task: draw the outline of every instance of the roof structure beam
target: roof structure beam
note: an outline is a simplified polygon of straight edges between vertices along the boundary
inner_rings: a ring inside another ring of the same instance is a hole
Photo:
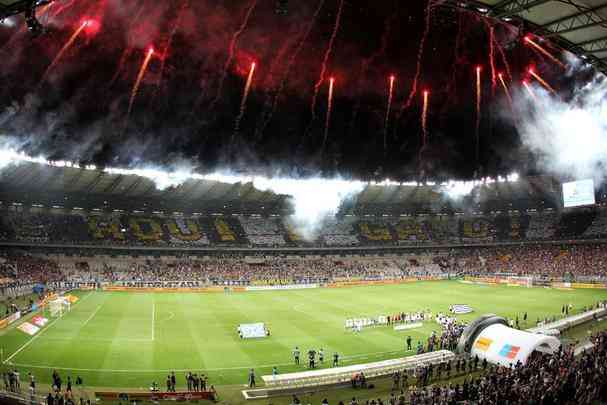
[[[496,18],[501,18],[510,17],[521,13],[529,10],[535,7],[542,5],[553,0],[504,0],[494,6],[490,15]]]
[[[116,177],[103,191],[104,194],[111,193],[115,190],[116,187],[120,184],[123,179],[123,175],[120,174],[116,176]]]
[[[603,36],[601,37],[600,37],[578,43],[577,45],[582,46],[586,46],[594,44],[598,42],[605,41],[607,41],[607,36]]]
[[[586,52],[598,53],[606,49],[607,49],[607,38],[603,39],[603,40],[591,43],[590,45],[583,46],[582,49]]]
[[[607,8],[607,1],[597,6],[553,21],[543,25],[540,28],[549,32],[548,36],[560,35],[604,24],[607,26],[607,18],[597,12]]]

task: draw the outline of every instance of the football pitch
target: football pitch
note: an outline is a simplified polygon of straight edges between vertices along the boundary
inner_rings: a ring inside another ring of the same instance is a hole
[[[181,388],[185,385],[184,376],[187,371],[204,372],[215,386],[246,383],[249,368],[254,368],[258,376],[270,373],[274,365],[280,373],[304,370],[304,366],[294,366],[291,352],[296,345],[304,353],[311,349],[325,349],[325,367],[330,366],[332,353],[340,353],[342,365],[369,362],[415,354],[405,351],[405,337],[411,334],[414,348],[418,340],[425,340],[432,331],[441,329],[434,321],[425,322],[422,328],[401,332],[382,326],[363,330],[359,335],[344,329],[345,319],[430,309],[434,313],[447,311],[450,304],[468,304],[476,311],[457,319],[470,320],[488,312],[510,317],[519,315],[523,328],[522,313],[528,312],[528,327],[537,319],[560,314],[562,305],[571,302],[576,310],[607,298],[606,290],[567,290],[466,284],[458,281],[435,281],[383,286],[234,293],[181,293],[79,292],[80,300],[62,317],[53,319],[33,338],[13,328],[0,335],[0,345],[3,351],[3,368],[10,367],[33,372],[38,381],[49,383],[53,368],[63,376],[81,376],[88,387],[126,388],[148,388],[153,380],[163,387],[168,373],[175,370]],[[235,330],[240,323],[265,322],[271,333],[270,338],[241,340]]]

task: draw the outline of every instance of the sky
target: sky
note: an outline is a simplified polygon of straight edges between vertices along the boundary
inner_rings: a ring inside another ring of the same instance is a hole
[[[442,1],[288,0],[58,0],[38,13],[48,32],[35,38],[25,31],[21,15],[0,25],[0,135],[20,151],[49,158],[113,167],[175,167],[184,164],[203,174],[221,170],[295,178],[309,176],[361,180],[461,179],[509,173],[534,174],[546,170],[535,142],[529,142],[529,129],[539,128],[526,113],[534,104],[517,96],[530,66],[556,89],[563,104],[577,97],[579,84],[590,81],[594,73],[586,71],[564,74],[560,67],[524,43],[524,33],[517,27],[445,6]],[[501,72],[517,106],[512,107],[496,74]],[[561,58],[562,52],[545,43],[548,50]],[[476,67],[481,81],[477,89]],[[394,78],[390,97],[390,76]]]

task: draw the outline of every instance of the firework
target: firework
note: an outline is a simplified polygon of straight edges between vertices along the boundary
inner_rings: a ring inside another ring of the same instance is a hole
[[[351,134],[355,127],[356,122],[359,110],[360,110],[362,99],[362,90],[364,82],[367,76],[368,69],[375,60],[382,55],[385,55],[392,29],[392,27],[398,16],[397,12],[392,12],[384,24],[384,29],[381,40],[381,47],[368,58],[364,58],[361,64],[360,73],[357,81],[356,100],[348,127],[348,133]],[[396,2],[394,4],[396,7]]]
[[[123,51],[116,70],[112,78],[109,83],[108,87],[112,87],[113,85],[119,77],[128,59],[133,51],[133,47],[129,45]],[[139,20],[144,10],[144,5],[142,2],[134,16],[130,21],[129,25],[127,29],[130,31],[134,23]]]
[[[52,18],[56,18],[57,17],[73,5],[74,5],[75,1],[76,0],[71,0],[63,4],[55,10],[53,14],[52,13]]]
[[[479,154],[480,133],[481,111],[482,92],[481,81],[481,73],[482,69],[479,65],[476,68],[476,123],[475,127],[476,145],[476,159],[478,163]]]
[[[492,91],[494,91],[497,83],[496,79],[497,79],[496,73],[495,62],[495,30],[494,26],[487,21],[488,26],[489,30],[489,38],[490,46],[489,59],[491,71]]]
[[[510,106],[512,109],[513,103],[512,98],[509,90],[506,83],[502,73],[499,73],[498,76],[500,82],[504,90],[504,92],[506,96]]]
[[[536,73],[534,69],[530,68],[528,71],[530,75],[534,78],[547,90],[553,94],[556,94],[556,91],[540,76]]]
[[[324,151],[328,137],[330,127],[330,123],[333,103],[334,78],[332,76],[329,81],[328,105],[326,120],[325,125],[324,137],[322,147],[322,151]]]
[[[256,65],[254,61],[251,65],[250,69],[245,86],[242,99],[241,101],[239,113],[236,119],[234,132],[232,138],[232,145],[236,136],[240,130],[240,124],[245,113],[247,101],[250,91],[253,80]]]
[[[252,0],[250,5],[245,15],[244,19],[242,23],[238,29],[233,35],[230,42],[228,52],[228,56],[224,65],[222,73],[220,78],[218,87],[216,95],[210,106],[210,110],[213,110],[220,99],[222,94],[223,90],[224,83],[228,73],[228,71],[234,59],[236,51],[239,38],[243,32],[244,32],[248,25],[249,20],[258,3],[258,0]]]
[[[529,84],[526,80],[524,80],[522,81],[522,85],[523,85],[530,96],[534,101],[537,101],[537,98],[533,90]]]
[[[421,74],[421,68],[423,57],[424,50],[426,41],[429,34],[430,27],[431,9],[431,3],[429,0],[425,12],[425,21],[424,30],[420,42],[417,55],[416,72],[413,81],[411,90],[406,101],[401,108],[399,115],[399,118],[405,110],[409,108],[417,92],[417,88],[419,79]]]
[[[138,93],[141,82],[144,77],[151,59],[155,52],[153,47],[149,47],[147,52],[138,74],[132,90],[127,113],[127,117],[129,117],[131,113],[133,105]]]
[[[48,67],[42,77],[40,84],[47,80],[48,75],[52,70],[59,62],[63,57],[67,51],[74,43],[77,38],[81,33],[85,29],[90,22],[86,19],[75,31],[62,48]]]
[[[503,47],[496,43],[496,47],[498,51],[500,54],[503,64],[505,68],[505,71],[509,80],[512,80],[512,75],[510,65],[507,58],[504,50]]]
[[[385,120],[384,125],[384,150],[388,149],[387,148],[387,135],[389,123],[389,119],[391,111],[393,99],[395,79],[395,75],[391,75],[389,78],[389,85],[387,105]]]
[[[323,58],[319,78],[314,87],[314,90],[311,105],[310,107],[312,116],[312,123],[315,119],[316,115],[315,108],[316,110],[316,103],[320,87],[324,81],[325,76],[329,59],[333,50],[333,46],[339,30],[343,8],[344,0],[340,0],[340,2],[334,26],[333,31]]]
[[[157,86],[160,87],[161,85],[164,73],[166,61],[175,35],[179,28],[182,20],[184,11],[185,11],[189,4],[189,0],[184,0],[181,7],[179,11],[174,25],[171,31],[166,45],[163,50],[163,52],[160,59],[161,61],[160,71],[158,77]]]
[[[565,64],[564,64],[553,55],[540,45],[536,42],[529,36],[525,36],[524,39],[525,42],[537,50],[552,61],[559,66],[564,69],[566,69],[566,68]]]
[[[322,9],[326,0],[320,0],[313,16],[307,27],[301,36],[301,38],[296,48],[289,58],[279,86],[274,96],[270,113],[266,117],[257,136],[259,138],[261,138],[266,128],[272,120],[273,116],[277,109],[280,98],[285,89],[288,78],[290,74],[291,70],[295,63],[299,54],[303,48]]]
[[[423,93],[423,97],[422,122],[422,130],[423,134],[422,145],[426,147],[428,134],[427,127],[427,122],[429,103],[429,92],[430,91],[426,90]]]

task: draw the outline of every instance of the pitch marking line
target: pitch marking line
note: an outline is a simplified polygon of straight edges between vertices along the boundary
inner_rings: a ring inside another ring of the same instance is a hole
[[[9,363],[14,357],[27,347],[34,341],[38,338],[45,332],[51,328],[56,322],[63,318],[63,315],[62,315],[50,323],[47,327],[40,331],[37,335],[33,336],[30,340],[27,341],[12,354],[2,363],[6,364]],[[92,292],[85,297],[81,299],[75,304],[72,306],[74,307],[89,297],[94,293]]]
[[[176,372],[201,371],[219,371],[240,370],[254,368],[266,368],[268,369],[275,366],[280,367],[293,365],[293,361],[288,363],[253,365],[222,368],[213,368],[197,369],[194,368],[184,369],[103,369],[76,368],[49,366],[45,365],[36,365],[17,363],[11,363],[11,365],[25,368],[46,369],[52,369],[68,371],[93,372],[116,373],[165,373],[173,371]],[[400,351],[389,351],[385,352],[379,352],[356,355],[346,356],[342,357],[342,361],[372,357],[376,355],[385,354],[391,354],[400,353]]]
[[[100,309],[101,309],[102,305],[99,305],[95,311],[87,319],[82,326],[83,327],[85,327],[88,323],[97,313]]]
[[[154,341],[155,339],[155,303],[154,301],[152,308],[152,333],[151,340]]]

